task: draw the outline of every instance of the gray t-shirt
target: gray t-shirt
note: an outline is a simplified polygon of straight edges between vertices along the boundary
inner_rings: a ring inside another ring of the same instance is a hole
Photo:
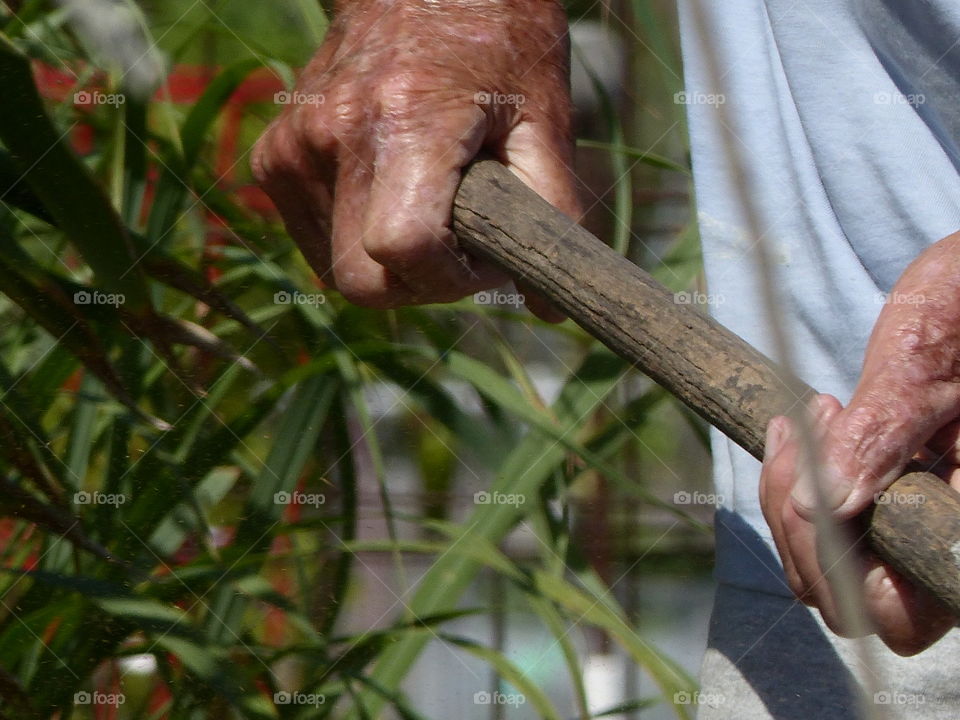
[[[781,321],[793,344],[795,368],[811,386],[847,402],[859,376],[865,345],[884,298],[906,266],[928,246],[960,228],[960,1],[932,0],[681,0],[682,32],[694,174],[707,284],[717,319],[764,352],[775,356],[759,287],[754,244],[742,208],[742,194],[749,198],[774,259]],[[718,579],[732,585],[790,595],[777,571],[743,548],[753,531],[774,549],[756,497],[760,463],[717,433],[713,436],[716,486],[725,511],[718,516]],[[731,142],[746,166],[748,186],[738,193],[724,152],[723,143]],[[696,39],[695,5],[701,9],[712,39],[710,48]],[[721,87],[711,86],[710,63],[721,78]],[[729,127],[724,127],[716,106],[721,99]]]
[[[754,244],[741,203],[748,197],[773,257],[780,323],[792,341],[798,374],[812,386],[848,402],[859,377],[865,346],[884,299],[906,266],[928,246],[960,228],[960,0],[680,0],[688,109],[699,220],[709,295],[717,301],[710,309],[719,321],[771,356],[776,357],[762,302]],[[845,720],[857,716],[857,706],[885,711],[884,717],[953,719],[960,716],[960,633],[956,630],[916,658],[898,658],[875,638],[865,641],[873,659],[864,665],[856,655],[863,648],[827,632],[817,614],[792,599],[758,501],[759,463],[715,431],[713,438],[716,491],[725,498],[716,516],[718,589],[700,681],[711,700],[697,707],[699,720]],[[723,146],[729,141],[746,167],[746,187],[738,190]],[[711,42],[700,41],[693,11],[701,10]]]

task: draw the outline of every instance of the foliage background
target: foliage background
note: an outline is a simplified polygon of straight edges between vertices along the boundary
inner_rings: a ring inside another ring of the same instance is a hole
[[[0,5],[0,368],[0,712],[4,717],[237,718],[423,716],[416,683],[403,682],[427,644],[490,668],[472,690],[523,694],[525,707],[484,706],[462,697],[462,717],[631,715],[654,706],[688,718],[694,707],[675,698],[694,687],[690,675],[651,642],[636,603],[642,577],[701,578],[710,565],[709,509],[676,503],[674,492],[707,488],[704,429],[662,392],[570,323],[546,327],[521,310],[472,303],[377,312],[352,307],[320,287],[250,183],[246,157],[253,142],[278,109],[274,102],[240,97],[251,81],[288,88],[326,29],[327,11],[313,0],[174,0],[99,4],[144,33],[144,46],[203,90],[193,102],[177,101],[172,80],[139,100],[124,69],[47,1]],[[677,291],[696,287],[700,266],[687,186],[687,151],[674,20],[669,3],[635,0],[604,5],[570,2],[571,20],[595,22],[620,37],[628,52],[623,84],[588,83],[596,96],[579,115],[581,173],[590,201],[589,227]],[[613,648],[643,670],[652,690],[599,711],[591,702],[584,671],[587,656]],[[557,696],[531,665],[505,649],[511,617],[539,626],[563,667],[570,698]],[[123,105],[78,103],[82,91],[124,94]],[[477,504],[474,493],[490,490],[523,498],[518,504]],[[276,293],[308,293],[313,304],[283,304]],[[97,293],[124,297],[118,305],[82,303]]]

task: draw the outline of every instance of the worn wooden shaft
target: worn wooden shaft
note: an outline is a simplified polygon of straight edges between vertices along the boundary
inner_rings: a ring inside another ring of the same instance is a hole
[[[787,413],[815,392],[704,313],[681,301],[655,279],[549,205],[497,162],[486,160],[475,163],[465,174],[455,202],[453,225],[461,246],[474,255],[487,259],[544,296],[592,335],[641,370],[758,459],[762,457],[766,423],[773,417]],[[892,485],[884,499],[868,512],[869,537],[876,552],[906,576],[925,587],[960,617],[960,496],[936,477],[926,473],[910,473]]]

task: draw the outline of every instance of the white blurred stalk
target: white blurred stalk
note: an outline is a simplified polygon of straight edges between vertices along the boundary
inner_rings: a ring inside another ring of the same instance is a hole
[[[831,514],[826,509],[825,481],[813,428],[804,404],[796,402],[788,414],[798,432],[800,444],[800,466],[808,471],[817,497],[815,517],[821,566],[826,568],[844,625],[859,638],[852,641],[854,652],[860,664],[867,672],[860,674],[865,687],[860,709],[867,720],[877,720],[883,716],[878,707],[870,701],[879,689],[870,650],[864,638],[873,632],[866,620],[862,587],[856,580],[859,575],[859,569]],[[724,135],[724,150],[748,225],[748,234],[753,241],[761,277],[761,285],[767,328],[773,341],[779,365],[795,379],[792,343],[779,322],[780,300],[776,291],[772,259],[756,208],[751,199],[741,155],[733,145],[730,136],[735,125],[729,116],[726,104],[718,104],[715,109],[727,131]],[[694,0],[692,4],[698,42],[711,60],[709,67],[711,91],[721,93],[723,84],[719,72],[719,57],[700,3],[706,0]],[[790,391],[796,397],[802,397],[802,387],[791,386]]]
[[[165,73],[165,60],[150,35],[144,16],[138,7],[129,0],[56,0],[57,4],[66,11],[69,24],[91,58],[96,64],[109,72],[119,86],[138,100],[147,100],[161,83]]]

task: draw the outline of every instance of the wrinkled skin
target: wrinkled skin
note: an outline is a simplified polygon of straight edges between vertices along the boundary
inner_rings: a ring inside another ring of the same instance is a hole
[[[852,519],[874,501],[874,495],[891,485],[913,456],[928,462],[938,460],[935,473],[960,490],[960,253],[959,232],[936,243],[913,262],[899,279],[873,330],[866,353],[862,375],[850,404],[845,408],[832,396],[820,395],[811,414],[819,444],[828,509],[856,535]],[[847,635],[829,579],[818,560],[813,514],[815,495],[808,473],[798,472],[798,431],[788,419],[781,416],[770,421],[761,486],[761,504],[778,546],[792,590],[807,604],[817,607],[831,630]],[[859,566],[868,619],[881,639],[898,654],[913,655],[932,644],[956,623],[956,619],[929,595],[914,586],[859,545],[853,555]]]
[[[385,308],[417,303],[450,301],[507,281],[500,272],[460,253],[450,229],[451,206],[462,168],[482,150],[492,153],[551,203],[573,217],[581,216],[572,172],[566,17],[555,0],[363,0],[342,3],[327,38],[296,88],[306,96],[324,96],[323,104],[290,104],[255,147],[253,172],[279,208],[289,231],[318,275],[356,304]],[[869,346],[861,381],[847,409],[831,396],[820,396],[817,426],[827,467],[828,493],[838,521],[849,521],[872,502],[874,494],[892,483],[912,455],[943,454],[940,473],[960,487],[958,432],[960,413],[960,239],[952,235],[923,254],[905,273],[894,292],[924,295],[924,304],[896,303],[884,307]],[[818,608],[833,631],[846,634],[829,584],[818,561],[809,490],[797,490],[797,441],[787,418],[775,418],[769,426],[760,502],[779,549],[791,587],[804,602]],[[859,546],[856,550],[870,619],[879,636],[899,654],[916,653],[939,638],[955,621],[942,607]],[[524,96],[522,103],[493,104],[478,101],[477,92]],[[553,310],[527,292],[530,309],[545,318],[559,319]]]
[[[567,24],[562,7],[553,0],[393,0],[367,0],[343,4],[321,48],[303,74],[297,89],[303,96],[323,97],[323,103],[290,104],[257,144],[252,161],[255,176],[278,207],[290,233],[319,277],[357,305],[384,308],[419,303],[452,301],[508,281],[501,272],[460,252],[450,228],[452,203],[462,170],[482,149],[498,158],[538,193],[573,218],[581,215],[572,171]],[[539,315],[555,321],[563,317],[529,292],[526,304]]]

